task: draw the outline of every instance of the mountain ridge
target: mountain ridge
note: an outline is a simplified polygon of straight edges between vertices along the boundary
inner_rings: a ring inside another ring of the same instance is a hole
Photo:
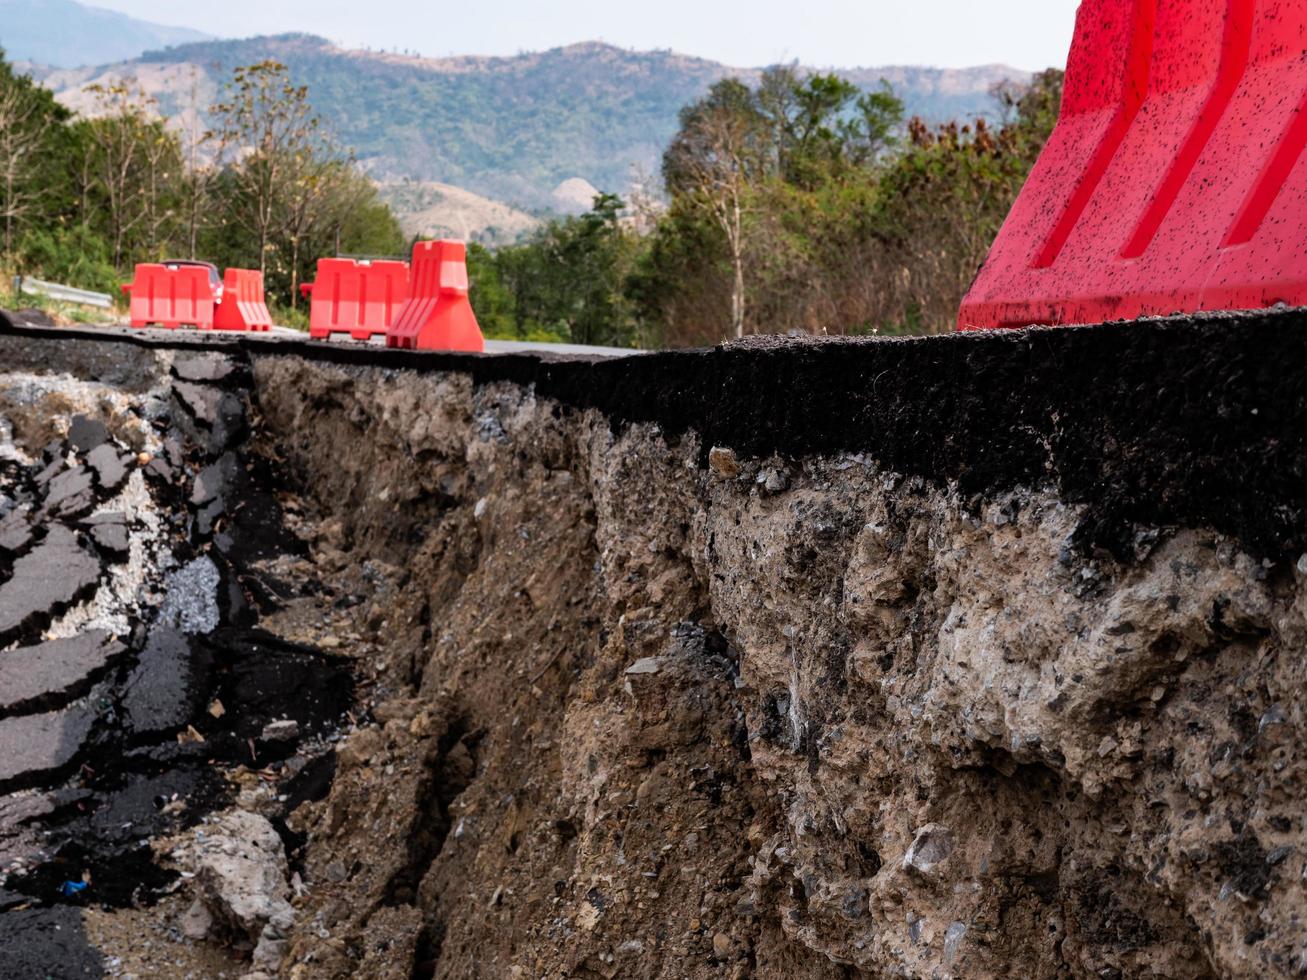
[[[172,119],[190,115],[217,98],[223,77],[234,67],[271,57],[288,65],[297,83],[308,84],[315,108],[342,143],[354,148],[360,165],[382,183],[406,180],[449,185],[533,211],[559,208],[553,192],[564,182],[580,178],[602,190],[620,193],[638,179],[657,172],[663,150],[676,131],[679,110],[725,76],[753,82],[763,69],[740,68],[670,51],[633,51],[594,41],[514,56],[465,56],[434,58],[341,48],[309,33],[234,40],[209,40],[156,50],[117,64],[72,70],[30,67],[70,108],[90,112],[85,85],[130,77],[160,100],[161,111]],[[986,112],[993,107],[990,91],[996,83],[1029,75],[1003,65],[988,65],[963,70],[901,66],[831,69],[867,89],[887,79],[905,101],[908,112],[936,122]]]
[[[158,24],[114,11],[68,0],[0,0],[0,45],[10,59],[66,68],[128,60],[160,47],[207,40],[211,36],[193,29]]]

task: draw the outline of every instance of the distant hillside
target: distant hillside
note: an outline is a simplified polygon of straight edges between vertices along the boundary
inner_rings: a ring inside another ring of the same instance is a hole
[[[273,56],[289,65],[297,81],[308,84],[316,107],[343,143],[354,147],[361,163],[380,181],[406,179],[452,185],[530,209],[557,209],[559,186],[578,178],[604,190],[620,192],[630,184],[633,172],[656,174],[663,149],[675,131],[678,111],[723,76],[753,79],[759,73],[665,51],[633,52],[594,42],[507,58],[472,57],[429,59],[340,49],[315,36],[288,36],[190,44],[148,54],[139,60],[103,69],[39,73],[64,101],[77,106],[80,87],[106,76],[139,76],[160,98],[166,112],[176,115],[217,91],[217,82],[234,66]],[[935,122],[988,111],[992,105],[988,90],[998,81],[1023,77],[1016,69],[990,66],[961,70],[892,67],[840,70],[845,76],[868,87],[888,78],[913,112]]]
[[[492,246],[516,243],[541,225],[540,220],[522,211],[450,185],[406,180],[381,182],[379,189],[382,199],[387,202],[398,217],[406,235],[433,238],[456,238]]]
[[[70,0],[0,0],[0,45],[10,60],[27,61],[58,67],[105,64],[133,59],[147,51],[167,46],[207,40],[209,36],[197,31],[149,23],[115,12],[81,4]]]

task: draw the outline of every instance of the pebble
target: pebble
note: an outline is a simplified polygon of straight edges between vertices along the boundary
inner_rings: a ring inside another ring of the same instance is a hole
[[[196,899],[182,917],[181,922],[182,931],[188,938],[199,941],[207,937],[213,925],[213,917],[202,901]]]
[[[733,450],[723,447],[713,447],[709,453],[708,462],[712,472],[723,479],[734,479],[739,475],[740,469],[739,462]]]
[[[299,738],[300,730],[298,722],[292,719],[269,722],[262,730],[261,739],[266,742],[291,742]]]
[[[903,858],[904,868],[911,868],[923,873],[928,873],[945,861],[951,853],[953,848],[952,835],[947,828],[939,824],[929,824],[917,830],[913,842]]]

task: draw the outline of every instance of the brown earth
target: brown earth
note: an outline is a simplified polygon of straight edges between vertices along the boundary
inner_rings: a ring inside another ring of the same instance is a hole
[[[359,606],[359,630],[378,645],[376,725],[351,737],[329,799],[300,811],[314,891],[292,941],[290,976],[705,977],[709,976],[1124,977],[1290,976],[1304,969],[1302,667],[1295,654],[1307,637],[1307,571],[1252,560],[1232,541],[1201,529],[1140,536],[1137,560],[1124,565],[1070,548],[1080,513],[1044,490],[970,500],[855,456],[753,461],[716,447],[706,468],[695,436],[667,440],[651,425],[615,433],[599,413],[571,414],[513,384],[474,386],[462,375],[404,376],[267,357],[254,372],[268,449],[283,457],[322,516],[313,551],[327,577],[349,592],[387,581],[386,600]]]
[[[1290,977],[1307,972],[1302,648],[1307,640],[1307,556],[1300,557],[1300,399],[1263,364],[1172,347],[1139,330],[1135,356],[1114,364],[1110,332],[1031,337],[1017,382],[1030,402],[1003,405],[1021,419],[983,443],[927,437],[956,423],[913,402],[912,383],[977,373],[974,391],[952,382],[958,414],[995,419],[1011,359],[992,341],[786,347],[641,359],[625,380],[571,365],[507,360],[445,361],[445,371],[383,353],[228,345],[249,402],[249,434],[217,533],[235,536],[226,556],[269,636],[353,659],[358,695],[342,729],[302,750],[335,758],[331,790],[293,810],[269,894],[294,912],[263,950],[289,978]],[[32,453],[76,412],[101,418],[121,445],[155,448],[169,399],[196,397],[179,362],[163,347],[1,338],[0,435]],[[121,975],[179,977],[207,969],[249,972],[257,935],[214,930],[200,943],[179,938],[200,881],[185,880],[157,904],[82,913],[87,938]],[[936,373],[876,371],[868,405],[887,404],[917,428],[885,433],[834,418],[812,435],[850,447],[795,452],[808,382],[837,378],[828,351],[854,375],[865,352]],[[151,844],[161,863],[191,873],[195,849],[234,813],[278,814],[286,783],[274,770],[226,763],[227,809]],[[1147,360],[1153,342],[1180,378],[1228,368],[1257,383],[1199,384],[1179,409],[1148,413]],[[1103,345],[1072,382],[1090,388],[1101,365],[1127,394],[1061,412],[1068,387],[1036,359],[1073,359],[1075,344]],[[243,542],[270,514],[235,498],[238,487],[277,501],[277,519],[303,543],[245,558]],[[203,453],[187,447],[185,464],[151,504],[171,526],[185,527]],[[716,369],[725,387],[784,375],[786,382],[696,424],[679,425],[717,397],[696,390]],[[751,412],[771,413],[791,452],[759,455],[768,433],[730,427]],[[1249,486],[1239,509],[1220,510],[1240,478]],[[151,426],[116,425],[132,409]]]

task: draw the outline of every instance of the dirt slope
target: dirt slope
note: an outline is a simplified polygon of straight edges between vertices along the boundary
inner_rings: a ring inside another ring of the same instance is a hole
[[[1304,970],[1304,643],[1307,639],[1303,335],[1293,317],[901,343],[764,344],[606,364],[533,358],[439,358],[246,342],[226,346],[249,373],[250,455],[297,527],[319,595],[250,597],[269,633],[353,657],[359,688],[329,790],[289,814],[297,880],[279,968],[282,977],[1289,977]],[[149,345],[82,344],[75,357],[35,332],[2,344],[13,370],[135,377],[167,353]],[[142,915],[167,925],[185,909],[165,902]]]

